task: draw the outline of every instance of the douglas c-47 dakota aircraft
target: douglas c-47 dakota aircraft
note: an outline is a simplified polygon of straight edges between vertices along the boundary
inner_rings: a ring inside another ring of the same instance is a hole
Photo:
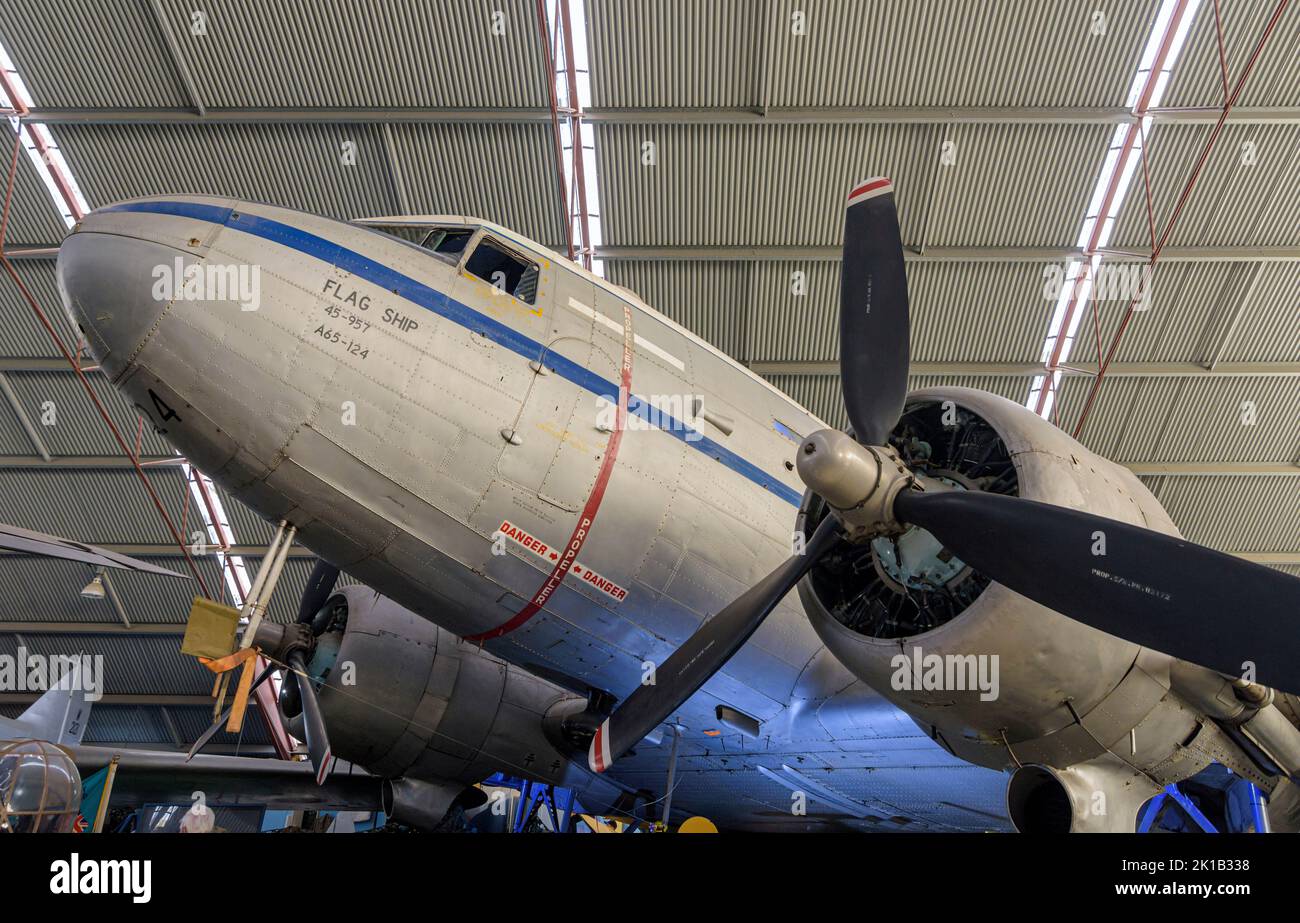
[[[103,207],[84,218],[62,245],[57,266],[64,305],[106,374],[192,462],[269,521],[286,521],[320,558],[296,625],[260,625],[250,641],[278,662],[303,665],[280,702],[322,778],[335,754],[389,780],[393,813],[426,827],[475,802],[472,786],[496,770],[574,788],[587,812],[659,813],[705,813],[725,829],[1134,830],[1143,803],[1216,763],[1268,793],[1274,829],[1297,829],[1300,805],[1292,779],[1300,769],[1300,580],[1182,541],[1165,511],[1132,473],[1090,451],[1024,407],[975,389],[937,388],[906,394],[910,320],[893,184],[877,178],[854,187],[847,201],[840,318],[842,393],[852,431],[831,430],[791,399],[626,292],[512,232],[473,218],[382,218],[350,223],[232,199],[170,195]],[[366,584],[332,592],[340,567]]]

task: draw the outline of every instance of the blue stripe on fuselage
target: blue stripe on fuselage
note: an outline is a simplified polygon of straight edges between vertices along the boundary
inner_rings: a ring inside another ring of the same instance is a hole
[[[153,201],[126,203],[101,209],[107,211],[143,212],[193,218],[225,226],[291,248],[354,274],[519,354],[530,361],[538,360],[545,351],[543,345],[509,326],[487,316],[433,288],[346,247],[290,225],[259,216],[235,212],[232,208],[200,203]],[[638,396],[629,395],[629,410],[652,426],[670,434],[796,507],[801,503],[801,495],[765,471],[696,430],[657,409]],[[618,385],[555,352],[546,353],[545,364],[566,379],[596,395],[617,402]]]

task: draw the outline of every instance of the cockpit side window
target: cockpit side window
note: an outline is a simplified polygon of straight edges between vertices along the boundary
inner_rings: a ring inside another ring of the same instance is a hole
[[[438,256],[453,264],[457,263],[474,233],[474,229],[458,228],[433,228],[423,239],[421,246]]]
[[[467,271],[527,304],[535,304],[540,270],[538,264],[527,260],[506,249],[491,238],[484,237],[470,256],[465,267]]]

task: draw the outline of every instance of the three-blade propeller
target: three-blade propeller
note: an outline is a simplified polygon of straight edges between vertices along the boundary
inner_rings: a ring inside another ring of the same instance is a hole
[[[303,734],[318,785],[324,783],[333,762],[327,729],[321,712],[314,681],[308,671],[308,656],[315,639],[329,626],[326,608],[339,575],[339,568],[319,559],[310,576],[301,601],[295,626],[280,626],[263,623],[254,641],[256,646],[277,650],[295,681],[291,683],[286,680],[281,687],[279,705],[282,715],[293,718],[301,713]],[[227,711],[201,735],[189,751],[191,759],[225,725],[231,712]],[[281,667],[273,663],[259,675],[251,688],[256,689]]]
[[[1231,675],[1253,668],[1256,681],[1300,693],[1300,579],[1163,534],[1081,511],[1014,497],[968,490],[950,490],[907,472],[887,445],[902,413],[907,384],[910,324],[903,253],[892,182],[877,177],[855,186],[847,201],[840,309],[842,395],[856,441],[836,431],[821,431],[804,440],[798,455],[800,477],[830,508],[800,557],[794,556],[704,624],[656,671],[654,684],[638,687],[599,727],[588,752],[589,766],[600,773],[657,727],[728,661],[782,599],[839,541],[900,532],[911,524],[927,530],[962,560],[991,579],[1055,611],[1116,636]],[[1106,554],[1094,554],[1099,532],[1105,538]]]

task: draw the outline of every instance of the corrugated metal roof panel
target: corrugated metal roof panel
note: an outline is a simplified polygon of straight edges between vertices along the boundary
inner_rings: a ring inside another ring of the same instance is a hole
[[[557,188],[554,145],[549,124],[460,124],[418,125],[393,125],[394,145],[413,214],[463,214],[493,221],[539,242],[552,245],[565,239],[564,219]]]
[[[0,621],[72,621],[84,623],[119,623],[119,618],[108,600],[87,599],[80,596],[80,591],[90,579],[93,572],[88,566],[77,562],[12,555],[0,556]],[[115,588],[119,586],[116,571],[111,579]]]
[[[1169,239],[1168,246],[1300,246],[1300,222],[1296,221],[1297,192],[1300,187],[1300,125],[1227,124],[1221,132]],[[1157,238],[1161,234],[1213,128],[1204,124],[1157,124],[1151,130],[1148,161]],[[1151,245],[1142,172],[1137,169],[1113,236],[1114,245],[1124,249],[1150,250]],[[1253,145],[1253,154],[1247,155],[1246,144]]]
[[[588,0],[586,10],[593,107],[742,107],[757,104],[756,64],[763,13],[749,0]]]
[[[736,2],[605,0],[587,3],[594,105],[612,107],[747,107],[763,105],[799,107],[910,106],[1121,106],[1158,4],[1153,0],[1127,0],[1107,4],[1104,35],[1092,33],[1094,7],[1065,4],[983,3],[924,0],[905,3],[826,0],[814,4],[769,0],[760,5]]]
[[[1221,361],[1230,362],[1252,361],[1261,362],[1275,362],[1294,361],[1300,354],[1300,325],[1296,323],[1300,298],[1300,262],[1281,263],[1264,263],[1254,283],[1254,287],[1224,348]]]
[[[1300,420],[1297,416],[1300,394],[1295,377],[1165,377],[1108,379],[1103,383],[1081,438],[1084,444],[1103,455],[1117,460],[1169,462],[1288,462],[1296,460],[1300,444]],[[1061,419],[1072,430],[1092,379],[1083,377],[1066,377],[1058,403]],[[1243,402],[1254,403],[1254,424],[1243,425]]]
[[[109,744],[125,742],[146,745],[174,746],[175,742],[166,725],[160,709],[154,706],[104,705],[93,705],[83,741],[88,744]]]
[[[211,692],[214,676],[194,658],[180,653],[180,637],[175,635],[99,635],[44,633],[27,633],[23,637],[28,652],[43,656],[88,654],[103,657],[103,691],[107,694],[180,694],[205,695]],[[15,655],[18,644],[12,634],[0,634],[0,653]]]
[[[7,523],[21,527],[60,535],[95,544],[167,544],[173,541],[133,469],[0,469],[0,508]],[[178,469],[151,468],[145,472],[175,524],[180,524],[185,483]]]
[[[1148,280],[1149,308],[1135,311],[1122,339],[1115,362],[1207,362],[1211,361],[1254,274],[1269,265],[1287,265],[1216,262],[1189,263],[1158,263]],[[1096,302],[1101,328],[1103,353],[1108,347],[1119,319],[1127,309],[1131,296],[1124,285],[1116,285],[1112,296]],[[1097,362],[1097,347],[1090,301],[1071,351],[1069,364]],[[1103,264],[1102,272],[1132,272],[1135,282],[1144,268],[1139,263]]]
[[[43,0],[8,0],[0,10],[0,40],[5,44],[37,107],[58,108],[106,108],[187,106],[188,101],[149,3],[105,3],[100,0],[72,0],[54,5]]]
[[[188,745],[197,740],[212,722],[211,708],[200,706],[165,706],[183,741]],[[239,735],[228,734],[223,728],[210,740],[214,744],[268,745],[271,740],[259,707],[251,707],[247,710],[243,729]],[[173,740],[168,736],[167,744]]]
[[[1076,4],[926,0],[907,2],[841,0],[826,4],[773,3],[770,53],[772,106],[1121,106],[1157,5],[1153,0],[1127,0],[1105,4],[1105,35],[1092,34],[1094,6]],[[795,35],[793,11],[806,10],[806,35]]]
[[[745,358],[749,361],[831,361],[839,358],[839,307],[840,263],[759,262],[750,265],[753,280],[746,326],[749,332]]]
[[[751,302],[749,283],[751,268],[748,264],[722,261],[706,262],[634,261],[618,260],[605,263],[608,280],[634,292],[646,303],[730,356],[744,360],[749,356],[747,344],[748,306]]]
[[[267,3],[263,0],[207,0],[201,8],[207,13],[206,36],[192,35],[190,25],[194,4],[188,0],[163,0],[166,13],[192,71],[203,103],[211,107],[538,107],[548,105],[543,48],[535,3],[530,0],[497,0],[492,4],[472,2],[430,3],[419,0],[388,0],[359,4],[345,0]],[[502,13],[500,34],[494,28],[495,13]]]
[[[644,300],[733,357],[746,362],[791,361],[833,361],[838,359],[839,263],[827,262],[771,262],[645,261],[614,260],[607,263],[609,279],[638,293]],[[1042,267],[1036,263],[961,263],[919,262],[907,266],[912,315],[912,359],[916,362],[1029,362],[1037,360],[1051,304],[1043,296]],[[796,296],[797,282],[806,293]]]
[[[926,173],[935,177],[932,214],[926,216],[923,243],[936,246],[1074,246],[1113,127],[1106,125],[966,125],[957,125],[935,136],[931,160],[926,163]],[[949,143],[956,162],[950,167],[939,163],[940,146]]]
[[[253,202],[266,202],[334,217],[351,218],[397,211],[379,125],[284,125],[186,124],[182,125],[56,125],[51,128],[92,208],[128,198],[169,193],[197,193],[230,196]],[[356,165],[346,166],[342,161],[344,142],[355,143]]]
[[[1105,143],[1104,126],[961,126],[949,133],[930,125],[741,125],[597,125],[597,152],[601,169],[604,238],[610,245],[797,246],[838,245],[842,239],[843,198],[851,184],[873,173],[895,177],[903,238],[906,244],[1072,246]],[[939,155],[945,138],[957,142],[956,166],[940,166]],[[654,143],[657,165],[643,164],[643,144]],[[939,180],[933,213],[926,215],[935,178]]]
[[[1179,528],[1189,540],[1225,551],[1264,552],[1296,549],[1296,512],[1300,507],[1300,477],[1162,477],[1144,479]]]
[[[1203,2],[1189,34],[1163,101],[1165,106],[1221,106],[1224,98],[1214,6]],[[1300,44],[1300,18],[1292,12],[1284,13],[1266,44],[1237,102],[1237,106],[1300,106],[1300,57],[1295,53]],[[1219,4],[1223,30],[1229,92],[1234,85],[1276,7],[1274,2],[1224,2]]]
[[[110,579],[132,625],[171,624],[185,622],[195,597],[203,594],[195,580],[166,578],[153,575],[114,571],[110,573]],[[224,587],[222,572],[212,554],[194,556],[195,563],[210,591],[219,597]],[[178,554],[174,556],[153,556],[141,559],[189,578],[191,573],[185,559]],[[230,600],[226,597],[223,602],[230,604]]]
[[[8,375],[10,381],[43,440],[53,455],[122,455],[120,448],[74,372],[15,372]],[[133,450],[138,436],[143,456],[172,455],[172,449],[163,437],[156,434],[148,420],[141,427],[139,413],[120,392],[113,388],[101,373],[87,373],[87,380]]]
[[[59,243],[68,231],[48,191],[25,152],[20,152],[19,156],[5,237],[6,246],[25,245],[49,245]],[[13,150],[14,136],[10,130],[0,130],[0,139],[3,143],[5,169],[0,174],[0,198],[8,187],[8,162]],[[12,282],[6,275],[3,285],[11,288]]]
[[[0,314],[6,321],[0,325],[0,356],[23,358],[61,356],[49,335],[8,273],[0,273]],[[58,292],[55,260],[14,260],[11,264],[49,320],[64,343],[71,350],[75,348],[76,338],[63,312]]]
[[[842,237],[843,201],[846,191],[865,174],[882,173],[896,177],[903,237],[909,242],[918,238],[928,175],[922,165],[930,163],[931,139],[927,126],[826,125],[739,126],[598,124],[596,142],[602,185],[602,230],[606,243],[622,245],[740,246],[837,245]],[[644,143],[656,144],[656,166],[642,164]]]

